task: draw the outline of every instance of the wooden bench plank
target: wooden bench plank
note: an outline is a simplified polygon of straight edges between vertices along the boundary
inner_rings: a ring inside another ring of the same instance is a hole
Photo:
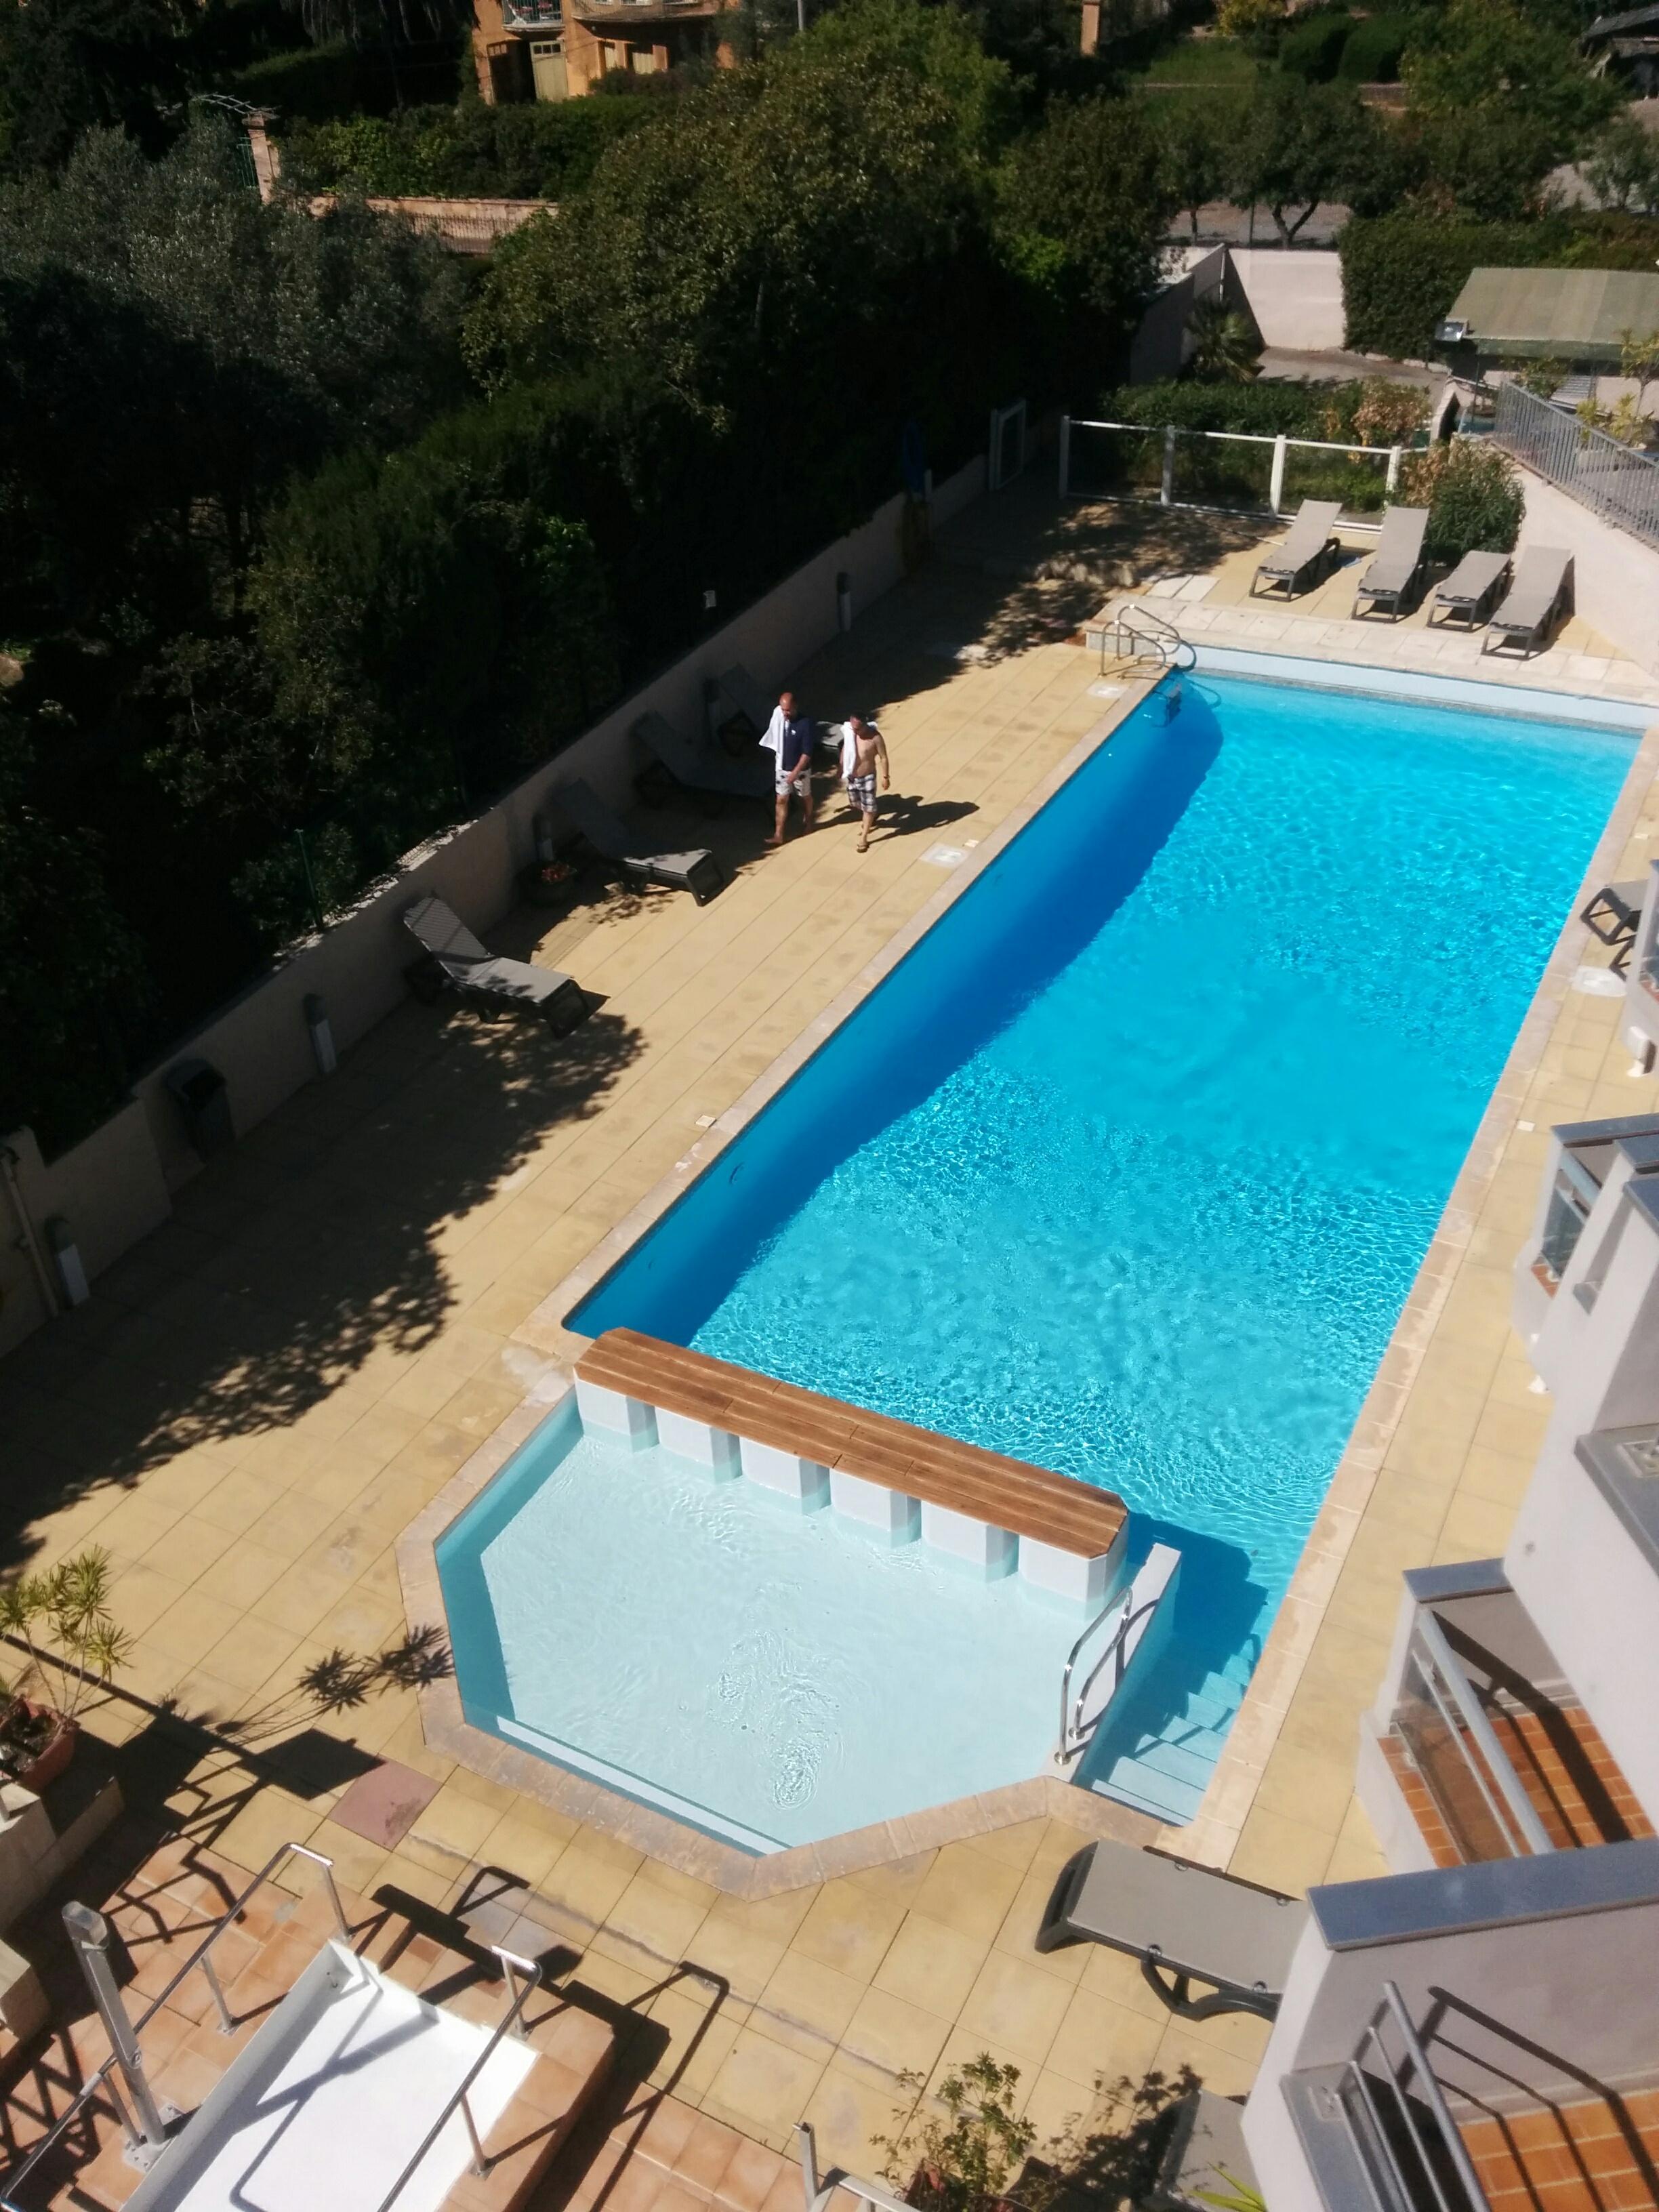
[[[1115,1494],[1055,1472],[813,1392],[631,1329],[606,1331],[576,1364],[580,1379],[860,1477],[1084,1558],[1109,1551],[1127,1519],[1127,1509]]]

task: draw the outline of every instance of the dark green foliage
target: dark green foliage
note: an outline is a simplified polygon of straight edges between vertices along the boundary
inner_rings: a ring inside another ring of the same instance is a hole
[[[1419,33],[1419,17],[1413,13],[1376,15],[1354,24],[1342,48],[1338,74],[1344,81],[1358,83],[1397,82],[1404,52]]]
[[[1195,430],[1229,430],[1261,435],[1319,436],[1323,409],[1331,404],[1331,388],[1266,378],[1246,383],[1209,383],[1184,380],[1119,388],[1107,392],[1101,403],[1105,419]]]
[[[1425,549],[1431,560],[1452,565],[1472,550],[1512,551],[1517,541],[1524,512],[1524,495],[1518,472],[1506,454],[1490,446],[1461,440],[1431,449],[1407,464],[1401,495],[1410,503],[1430,507]]]
[[[321,191],[343,185],[368,193],[564,199],[589,183],[601,153],[614,141],[659,118],[659,102],[647,99],[583,98],[558,102],[411,108],[389,119],[358,114],[349,120],[299,126],[281,133],[286,175],[300,187]]]
[[[1300,83],[1291,76],[1267,76],[1237,120],[1233,140],[1231,198],[1239,205],[1266,204],[1284,243],[1290,245],[1320,202],[1345,198],[1352,179],[1376,162],[1378,125],[1350,86]]]
[[[48,1155],[84,1132],[118,1101],[123,1071],[112,1039],[117,997],[133,998],[142,987],[142,964],[133,936],[110,902],[95,839],[53,820],[35,793],[33,735],[20,709],[0,697],[0,1130],[30,1123]]]
[[[391,106],[391,88],[383,62],[378,67],[342,40],[271,55],[252,63],[221,79],[223,90],[254,106],[273,109],[283,124],[295,118],[342,118]]]
[[[159,151],[173,134],[173,115],[185,90],[184,19],[171,0],[31,0],[27,6],[9,5],[0,10],[0,161],[14,172],[63,162],[82,131],[99,127],[126,130],[149,151]]]
[[[1280,40],[1278,56],[1280,70],[1309,83],[1328,83],[1337,76],[1350,38],[1355,28],[1353,19],[1346,9],[1320,9],[1298,18]]]
[[[1558,216],[1523,223],[1486,224],[1405,215],[1349,222],[1340,238],[1347,344],[1357,349],[1401,358],[1431,358],[1436,351],[1433,333],[1475,266],[1566,266],[1650,269],[1659,254],[1659,222],[1626,216]]]

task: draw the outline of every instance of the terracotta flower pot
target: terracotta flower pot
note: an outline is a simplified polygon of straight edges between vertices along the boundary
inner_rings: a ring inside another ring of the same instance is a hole
[[[57,1723],[37,1751],[10,1778],[38,1796],[64,1771],[73,1757],[79,1733],[78,1720],[64,1718],[25,1698],[16,1698],[0,1717],[0,1737],[9,1735],[11,1722],[21,1715],[33,1722],[50,1717]]]

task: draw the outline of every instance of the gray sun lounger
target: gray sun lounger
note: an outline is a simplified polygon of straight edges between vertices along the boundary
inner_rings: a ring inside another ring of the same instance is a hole
[[[1258,564],[1251,587],[1251,596],[1282,588],[1289,598],[1322,581],[1340,560],[1341,545],[1334,532],[1341,502],[1304,499],[1285,542]]]
[[[752,726],[758,738],[769,726],[776,700],[775,695],[769,696],[740,663],[724,672],[718,679],[720,691]]]
[[[1648,888],[1647,878],[1618,881],[1603,884],[1580,912],[1578,918],[1600,942],[1612,950],[1611,972],[1620,975],[1626,975],[1640,924],[1641,915]]]
[[[560,807],[593,849],[636,880],[690,891],[698,905],[706,904],[725,888],[728,878],[720,860],[708,848],[653,854],[599,798],[582,779],[555,787],[548,796]]]
[[[1158,1852],[1104,1841],[1088,1845],[1068,1862],[1056,1883],[1035,1944],[1042,1954],[1085,1940],[1100,1942],[1139,1959],[1143,1978],[1168,2008],[1183,2018],[1200,2020],[1233,2010],[1273,2018],[1279,2008],[1291,1959],[1308,1915],[1305,1903]],[[1207,1995],[1192,1996],[1193,1980],[1211,1985]]]
[[[1356,619],[1382,611],[1396,621],[1420,596],[1425,569],[1424,543],[1429,516],[1427,508],[1391,507],[1384,518],[1375,552],[1357,589],[1352,614]]]
[[[682,787],[734,797],[772,798],[775,781],[775,761],[772,753],[757,747],[750,753],[735,757],[712,744],[694,742],[683,737],[659,714],[648,711],[634,724],[634,734],[647,752]]]
[[[1227,2186],[1229,2180],[1255,2191],[1255,2174],[1242,2131],[1243,2105],[1201,2087],[1191,2090],[1176,2108],[1171,2134],[1147,2202],[1160,2212],[1205,2212],[1218,2193],[1230,2197],[1237,2193]]]
[[[1510,556],[1504,553],[1476,550],[1466,553],[1450,576],[1435,587],[1429,614],[1429,626],[1434,627],[1437,612],[1443,617],[1441,627],[1455,618],[1472,629],[1484,623],[1511,572]]]
[[[440,898],[428,896],[409,907],[402,916],[404,923],[453,986],[464,994],[518,1005],[535,1012],[557,1036],[567,1036],[586,1019],[592,1010],[580,986],[567,974],[491,954]]]
[[[1492,618],[1489,636],[1483,642],[1482,653],[1497,652],[1505,647],[1518,647],[1528,655],[1547,645],[1557,625],[1572,613],[1574,605],[1574,564],[1572,556],[1559,549],[1534,546],[1523,550],[1516,564],[1510,589]]]

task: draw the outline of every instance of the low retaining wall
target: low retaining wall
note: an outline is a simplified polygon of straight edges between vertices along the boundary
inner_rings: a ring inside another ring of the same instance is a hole
[[[825,644],[837,629],[837,574],[850,575],[855,611],[890,588],[903,573],[900,537],[902,498],[896,495],[858,530],[834,544],[633,695],[480,816],[422,845],[321,934],[293,945],[269,974],[209,1018],[135,1084],[133,1101],[85,1140],[46,1166],[27,1131],[8,1140],[17,1158],[17,1194],[37,1233],[53,1214],[66,1218],[88,1277],[94,1277],[167,1215],[169,1195],[200,1168],[165,1078],[185,1058],[204,1058],[225,1078],[234,1130],[245,1135],[319,1073],[305,1006],[313,995],[324,1000],[335,1046],[344,1051],[397,1006],[404,994],[404,971],[416,954],[399,917],[415,897],[435,893],[485,935],[514,905],[515,873],[533,858],[532,825],[556,766],[559,781],[580,775],[612,806],[627,805],[637,763],[631,731],[640,716],[653,710],[687,732],[702,726],[705,680],[740,662],[763,688],[775,684]],[[48,1316],[35,1269],[8,1189],[0,1189],[0,1354],[23,1339]],[[949,520],[983,491],[986,461],[979,456],[936,489],[932,507],[935,527]],[[53,1255],[36,1236],[55,1293],[58,1286]]]

